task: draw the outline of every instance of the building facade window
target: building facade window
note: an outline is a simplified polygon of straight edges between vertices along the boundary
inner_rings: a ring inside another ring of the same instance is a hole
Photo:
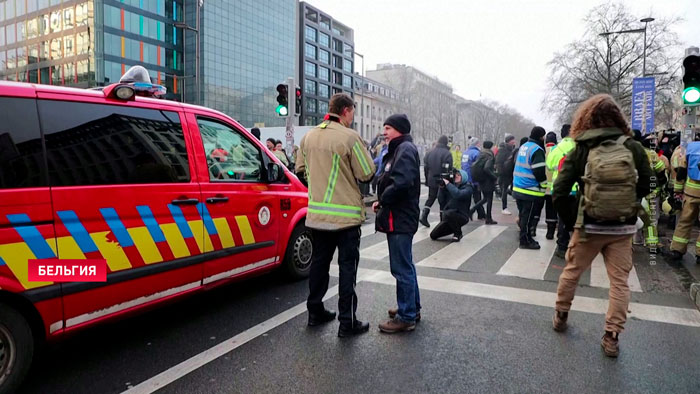
[[[330,47],[330,37],[329,35],[322,32],[319,32],[318,41],[320,44],[321,45],[326,47]]]
[[[305,71],[305,75],[312,77],[316,77],[316,66],[314,63],[307,61],[305,61],[305,68],[304,66]]]
[[[330,96],[330,87],[327,85],[323,84],[319,84],[318,87],[318,96],[326,98],[329,98]]]
[[[345,59],[344,59],[342,68],[345,72],[352,73],[353,71],[353,63],[351,60]]]
[[[307,98],[306,103],[306,112],[309,113],[313,113],[317,112],[317,99]]]
[[[316,46],[312,45],[313,44],[306,43],[305,46],[305,56],[309,58],[316,59],[316,54],[317,50]]]
[[[317,30],[314,28],[310,26],[306,25],[305,28],[305,38],[308,40],[315,42],[317,41]]]
[[[316,88],[317,84],[316,82],[312,80],[306,79],[305,82],[305,86],[304,90],[306,94],[312,95],[316,95]]]
[[[336,52],[343,53],[343,42],[340,40],[334,38],[333,41],[333,48]]]
[[[342,85],[346,87],[352,87],[352,77],[351,77],[348,75],[343,75]]]
[[[318,74],[319,79],[323,80],[324,81],[330,81],[330,71],[328,68],[324,67],[319,67],[319,76]]]
[[[332,29],[331,28],[330,23],[330,18],[329,18],[322,15],[321,14],[319,24],[324,28],[328,30]]]
[[[319,100],[318,105],[318,112],[322,114],[328,113],[329,105],[329,104],[327,101]]]
[[[322,63],[326,64],[330,64],[330,54],[328,51],[321,49],[319,49],[319,54],[318,58]]]

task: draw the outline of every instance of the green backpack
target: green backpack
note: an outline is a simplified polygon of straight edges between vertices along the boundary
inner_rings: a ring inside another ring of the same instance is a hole
[[[632,152],[622,144],[630,137],[624,135],[614,140],[606,140],[590,150],[583,178],[584,186],[583,205],[585,213],[592,218],[603,221],[618,221],[623,222],[637,215],[636,186],[638,177]]]

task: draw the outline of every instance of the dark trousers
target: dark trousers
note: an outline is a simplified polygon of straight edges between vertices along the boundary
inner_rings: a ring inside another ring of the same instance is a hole
[[[485,217],[485,213],[483,208],[482,205],[478,205],[478,204],[482,199],[482,194],[481,189],[479,185],[473,185],[473,189],[472,196],[475,206],[471,209],[476,211],[478,219],[484,219]]]
[[[483,197],[480,201],[479,200],[473,208],[472,206],[470,213],[481,210],[483,212],[482,206],[486,203],[486,212],[485,216],[487,220],[492,220],[492,211],[493,197],[494,191],[483,191]]]
[[[551,195],[545,195],[545,213],[546,217],[545,221],[548,228],[553,227],[551,228],[556,228],[558,220],[557,219],[557,214],[554,208]]]
[[[566,227],[563,221],[560,219],[558,222],[557,239],[556,244],[557,242],[557,248],[564,251],[568,248],[568,244],[570,240],[571,236],[570,232],[566,230]]]
[[[358,226],[336,231],[330,231],[312,230],[313,242],[313,252],[310,270],[309,285],[310,292],[307,302],[308,313],[320,313],[324,308],[322,300],[328,290],[330,264],[336,249],[338,249],[339,281],[338,319],[342,327],[350,327],[354,324],[357,307],[357,296],[355,292],[357,269],[359,262],[359,250],[361,234],[360,226]]]
[[[524,244],[534,242],[534,240],[531,235],[534,231],[537,225],[542,208],[544,204],[544,198],[537,198],[532,200],[528,200],[516,199],[516,201],[519,212],[520,244]]]
[[[501,196],[502,208],[503,210],[507,209],[508,191],[510,187],[512,181],[511,177],[503,176],[499,178],[499,183],[501,190],[500,189],[501,193],[500,196]]]
[[[462,235],[462,226],[468,223],[468,218],[455,209],[451,209],[443,212],[443,217],[440,223],[434,228],[430,234],[431,239],[435,240],[441,237],[452,234],[457,235]]]
[[[421,308],[416,269],[412,257],[412,244],[413,234],[391,233],[387,235],[388,246],[390,255],[390,268],[392,276],[396,279],[397,285],[396,291],[398,311],[398,319],[404,322],[411,323],[415,322],[417,315]]]
[[[435,186],[436,187],[429,187],[429,191],[428,198],[425,203],[424,207],[427,208],[431,208],[435,201],[438,195],[438,191],[439,187]]]

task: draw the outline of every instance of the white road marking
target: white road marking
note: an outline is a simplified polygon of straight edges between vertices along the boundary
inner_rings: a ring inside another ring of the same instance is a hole
[[[603,256],[599,253],[593,261],[591,267],[591,273],[590,286],[595,287],[610,288],[610,284],[605,265]],[[644,292],[634,266],[633,266],[628,279],[628,283],[630,291],[639,292]]]
[[[515,251],[497,273],[499,275],[512,276],[531,279],[543,280],[548,267],[557,246],[555,242],[551,241],[540,242],[541,249],[537,250],[516,249]]]
[[[415,265],[426,267],[431,267],[456,270],[472,256],[508,228],[505,226],[500,226],[482,225],[463,237],[461,241],[452,243],[442,248],[437,252],[419,262]]]
[[[130,394],[149,394],[161,389],[171,383],[281,325],[304,313],[306,309],[305,301],[186,360],[123,392]],[[556,297],[556,293],[526,289],[422,276],[418,276],[420,289],[432,291],[506,301],[553,308]],[[700,328],[700,310],[635,303],[630,303],[631,316],[641,320],[652,321]],[[605,315],[607,311],[608,300],[579,296],[573,301],[572,310]],[[387,285],[395,285],[395,280],[388,271],[358,269],[357,282],[364,281]],[[324,300],[338,295],[338,286],[329,288]],[[330,272],[334,277],[339,275],[338,265],[331,265]]]
[[[131,388],[123,392],[130,394],[147,394],[152,393],[166,386],[193,371],[226,354],[265,333],[279,326],[300,315],[306,311],[306,302],[303,302],[273,317],[194,356]],[[338,294],[338,286],[330,287],[324,299],[324,301]]]
[[[520,303],[553,308],[556,300],[556,293],[543,291],[463,281],[421,276],[418,276],[420,290],[426,290]],[[632,317],[641,320],[695,327],[700,327],[700,311],[694,309],[635,303],[630,303],[628,318]],[[571,310],[606,315],[608,308],[608,300],[581,296],[575,296]],[[390,285],[395,285],[395,281],[390,272],[370,269],[359,269],[358,277],[362,276],[365,281]],[[331,266],[331,274],[337,277],[338,271],[337,266]]]
[[[389,256],[388,241],[383,241],[366,248],[360,250],[360,258],[372,259],[379,260],[383,259]],[[413,238],[413,245],[427,238],[429,238],[431,229],[421,226],[415,234]]]

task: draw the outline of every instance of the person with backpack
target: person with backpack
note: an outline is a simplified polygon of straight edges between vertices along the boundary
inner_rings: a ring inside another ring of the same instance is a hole
[[[682,210],[678,218],[672,240],[671,249],[669,256],[671,260],[676,261],[681,260],[686,252],[695,221],[697,220],[700,209],[700,132],[695,133],[694,141],[688,143],[683,155],[683,148],[678,149],[678,154],[674,153],[675,158],[674,162],[675,174],[674,192],[676,201],[682,200]],[[696,242],[696,264],[700,264],[700,235]]]
[[[428,217],[431,208],[437,198],[439,186],[441,182],[440,173],[448,173],[452,171],[452,164],[453,160],[452,155],[448,147],[448,137],[444,136],[440,136],[434,148],[425,156],[424,165],[424,172],[426,185],[429,189],[428,197],[419,218],[419,223],[426,227],[431,227],[428,221]],[[439,201],[441,214],[444,206]]]
[[[630,295],[628,283],[629,274],[633,266],[631,242],[636,230],[637,212],[641,198],[649,194],[651,189],[652,173],[646,154],[642,146],[631,138],[632,132],[619,106],[609,94],[598,94],[583,102],[576,111],[571,129],[571,135],[576,143],[575,149],[566,157],[553,187],[553,199],[556,210],[568,228],[573,228],[573,234],[566,256],[566,265],[559,279],[554,315],[552,319],[553,329],[559,332],[566,330],[568,316],[580,277],[591,265],[594,258],[602,252],[610,284],[609,303],[601,345],[605,356],[617,357],[619,353],[618,337],[624,331]],[[581,197],[578,201],[571,193],[571,189],[578,181]]]
[[[575,147],[575,141],[569,136],[570,128],[570,124],[564,124],[559,132],[562,139],[557,145],[553,147],[546,159],[547,168],[552,172],[551,182],[548,187],[553,190],[553,185],[557,178],[560,169],[566,157]],[[557,248],[553,254],[559,258],[565,258],[565,254],[570,240],[570,231],[567,230],[563,220],[559,216],[557,226]],[[571,191],[571,196],[577,196],[578,184],[574,184]]]
[[[485,141],[483,144],[483,149],[480,153],[477,159],[471,168],[473,182],[474,181],[478,182],[483,197],[480,201],[476,202],[476,205],[469,210],[469,216],[472,217],[473,213],[486,204],[485,224],[490,225],[494,225],[498,223],[492,219],[492,213],[493,195],[497,178],[495,171],[495,156],[492,151],[493,141]]]
[[[512,213],[507,209],[508,191],[511,185],[513,176],[513,168],[507,164],[513,164],[511,159],[514,151],[515,151],[515,137],[507,133],[504,142],[500,143],[498,151],[495,156],[496,169],[498,176],[498,182],[500,189],[500,195],[502,206],[502,215],[511,215]]]
[[[547,181],[547,188],[545,196],[545,220],[547,227],[546,240],[553,240],[557,225],[557,215],[552,203],[551,191],[552,187],[552,171],[545,165],[545,170]],[[557,143],[556,132],[548,132],[545,137],[545,163],[550,154],[552,149],[556,146]]]
[[[481,190],[478,182],[474,180],[471,171],[472,165],[475,163],[481,152],[479,145],[479,139],[476,137],[471,137],[469,141],[469,147],[462,157],[461,165],[461,169],[467,172],[469,178],[472,183],[473,192],[471,194],[475,205],[482,199]],[[477,211],[479,220],[485,219],[485,213],[482,206],[478,206]]]
[[[545,130],[539,126],[535,126],[531,131],[529,140],[519,148],[514,171],[513,194],[519,210],[520,248],[525,249],[540,249],[540,245],[534,238],[537,224],[543,207],[546,188],[545,157],[544,142]]]

